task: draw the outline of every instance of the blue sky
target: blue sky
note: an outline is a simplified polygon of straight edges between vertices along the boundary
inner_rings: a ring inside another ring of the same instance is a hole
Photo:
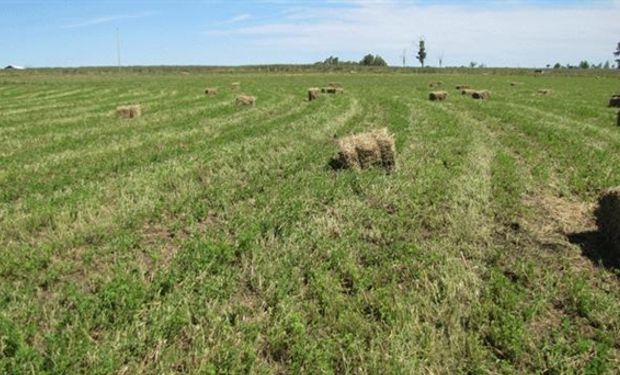
[[[448,66],[466,65],[471,61],[493,66],[543,66],[548,63],[576,63],[584,59],[598,63],[613,59],[612,52],[620,39],[620,0],[582,1],[567,0],[443,1],[401,0],[249,0],[157,1],[56,0],[22,1],[0,0],[0,65],[16,64],[34,67],[51,66],[99,66],[116,64],[116,29],[120,29],[122,65],[231,65],[281,63],[311,63],[332,55],[345,59],[358,60],[366,53],[380,53],[391,65],[402,65],[403,50],[407,49],[407,65],[416,65],[414,42],[422,36],[427,42],[428,65],[437,65],[440,56]]]

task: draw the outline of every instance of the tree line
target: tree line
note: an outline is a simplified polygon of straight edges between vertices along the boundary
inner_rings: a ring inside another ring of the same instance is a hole
[[[359,62],[349,61],[341,61],[338,57],[330,56],[322,61],[315,63],[317,65],[350,65],[373,66],[388,66],[387,62],[379,55],[367,54]],[[584,60],[575,65],[569,64],[563,65],[559,62],[553,65],[549,64],[545,67],[556,69],[611,69],[612,67],[610,62],[601,63],[595,64]],[[418,49],[416,57],[423,69],[427,57],[425,40],[421,38],[418,43]],[[620,42],[618,42],[616,49],[613,53],[615,58],[616,68],[620,70]],[[483,68],[486,65],[472,62],[468,65],[472,68],[479,67]],[[405,52],[403,55],[403,65],[405,65]],[[442,58],[440,57],[439,61],[442,66]]]

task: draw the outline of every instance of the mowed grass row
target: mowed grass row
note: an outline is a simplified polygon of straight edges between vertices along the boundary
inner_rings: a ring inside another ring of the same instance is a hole
[[[617,271],[569,237],[592,229],[590,208],[601,188],[619,184],[620,138],[605,100],[618,81],[579,77],[552,77],[457,75],[224,75],[135,74],[91,76],[50,74],[3,76],[0,134],[0,256],[0,363],[8,373],[325,372],[613,372],[620,364],[620,294]],[[385,126],[395,133],[399,164],[396,173],[335,171],[326,166],[336,151],[332,138]],[[346,94],[305,102],[305,89],[332,81],[343,82]],[[229,83],[241,80],[243,92],[259,97],[256,108],[235,108]],[[492,100],[482,103],[462,96],[451,88],[461,83],[492,90]],[[112,116],[116,104],[144,103],[144,117],[125,122]],[[440,79],[451,93],[446,103],[427,102],[428,82]],[[209,99],[202,94],[206,86],[220,86],[220,95]],[[550,96],[537,95],[539,87],[554,90]]]

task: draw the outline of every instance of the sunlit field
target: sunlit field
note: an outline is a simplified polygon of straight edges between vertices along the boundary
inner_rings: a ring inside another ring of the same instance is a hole
[[[395,73],[213,73],[197,71],[64,73],[53,71],[0,73],[0,372],[69,374],[202,373],[614,373],[620,366],[620,286],[618,257],[599,238],[593,213],[600,192],[620,183],[620,127],[616,125],[617,109],[606,108],[609,97],[620,89],[620,76],[569,76],[501,73],[483,70],[445,74]],[[336,138],[385,127],[395,135],[397,170],[333,170],[328,163],[337,153]],[[325,86],[330,82],[341,82],[346,92],[307,102],[307,88]],[[231,82],[241,82],[240,92],[258,97],[255,107],[235,106]],[[133,119],[116,118],[117,105],[142,104],[143,116]],[[454,89],[460,84],[491,91],[490,100],[475,100]],[[439,81],[449,96],[445,102],[428,101],[429,83]],[[219,87],[219,95],[205,96],[206,87]]]

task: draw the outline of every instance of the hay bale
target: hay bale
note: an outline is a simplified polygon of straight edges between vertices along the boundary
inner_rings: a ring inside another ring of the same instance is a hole
[[[539,89],[538,92],[538,94],[543,95],[550,95],[552,92],[552,90],[548,89]]]
[[[479,91],[475,91],[471,94],[472,98],[481,100],[485,100],[490,98],[490,92],[487,90],[477,90]]]
[[[514,87],[516,86],[520,86],[523,84],[519,82],[513,82],[515,81],[511,82],[510,81],[510,86]]]
[[[395,167],[395,158],[396,154],[394,138],[385,127],[374,131],[348,136],[337,141],[339,149],[338,157],[339,165],[344,168],[357,169],[355,170],[366,169],[372,167],[380,167],[391,172]]]
[[[239,82],[233,82],[232,84],[231,82],[231,87],[232,91],[238,91],[240,89],[241,83]]]
[[[320,89],[318,88],[309,88],[308,91],[308,101],[311,101],[316,100],[319,98],[320,94]]]
[[[434,91],[429,94],[429,99],[432,101],[444,101],[446,98],[447,100],[448,93],[444,91]]]
[[[470,89],[463,89],[461,92],[462,95],[472,96],[475,91],[476,93],[476,90]]]
[[[116,109],[116,113],[117,117],[129,119],[140,117],[142,114],[142,109],[141,105],[127,105],[123,106],[118,106]]]
[[[253,96],[243,95],[238,95],[235,99],[235,104],[237,105],[250,106],[255,106],[257,98]]]
[[[331,87],[337,88],[341,88],[344,86],[339,82],[332,82],[328,83],[328,86]]]
[[[429,83],[429,87],[432,88],[439,87],[443,85],[443,82],[441,81],[436,81]]]
[[[342,94],[344,91],[344,89],[339,87],[325,87],[321,88],[321,93],[334,94]]]
[[[620,95],[613,95],[610,100],[609,103],[608,107],[620,107]]]
[[[205,90],[205,94],[209,96],[214,96],[218,94],[218,88],[208,88]]]
[[[595,212],[596,221],[601,235],[615,250],[617,252],[617,256],[620,257],[620,187],[605,190],[599,199],[599,205]]]
[[[462,90],[468,89],[472,88],[468,85],[457,85],[456,88],[456,90]]]

